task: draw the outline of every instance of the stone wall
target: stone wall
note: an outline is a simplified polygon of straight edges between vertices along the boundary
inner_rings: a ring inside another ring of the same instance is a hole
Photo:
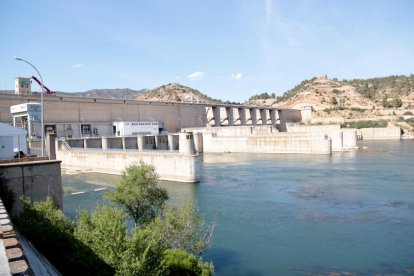
[[[0,164],[0,176],[3,182],[13,193],[15,197],[15,201],[12,209],[12,213],[16,213],[22,211],[23,206],[19,198],[21,195],[29,197],[33,201],[40,201],[45,200],[48,196],[52,197],[57,207],[62,209],[62,196],[61,173],[61,161],[51,160],[45,161],[22,162],[16,163]]]

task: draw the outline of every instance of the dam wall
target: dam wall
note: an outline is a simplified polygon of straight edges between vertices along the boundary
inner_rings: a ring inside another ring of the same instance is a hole
[[[332,151],[340,151],[357,148],[356,141],[357,143],[357,134],[356,129],[341,129],[339,124],[325,125],[303,125],[287,124],[288,133],[313,133],[326,134],[332,141]]]
[[[379,140],[396,139],[401,139],[401,128],[399,127],[389,127],[385,128],[365,128],[357,129],[357,136],[359,140],[373,140],[377,139]]]
[[[226,104],[175,102],[164,102],[110,99],[87,97],[76,97],[49,95],[44,95],[44,128],[54,130],[56,137],[63,137],[67,138],[113,136],[113,122],[140,121],[157,121],[163,123],[163,131],[170,133],[179,131],[183,128],[194,127],[247,126],[273,126],[282,131],[286,131],[286,123],[301,122],[301,110],[267,107],[260,107]],[[31,102],[40,103],[40,95],[33,94],[29,95],[0,94],[0,121],[7,123],[13,123],[9,108],[14,105]],[[35,134],[40,137],[40,130]]]
[[[210,133],[203,133],[203,148],[204,152],[229,152],[252,153],[291,153],[314,154],[331,154],[332,150],[331,139],[324,135],[297,133],[293,133],[255,134],[247,136],[215,136]]]

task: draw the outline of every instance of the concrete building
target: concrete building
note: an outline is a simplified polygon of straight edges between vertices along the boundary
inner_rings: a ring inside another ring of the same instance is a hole
[[[31,79],[29,78],[21,77],[17,77],[15,80],[15,94],[24,95],[30,95],[31,93]]]
[[[21,128],[27,130],[28,134],[31,139],[41,139],[41,103],[30,103],[26,103],[22,104],[14,105],[10,107],[10,112],[13,118],[13,126]]]
[[[14,157],[15,151],[19,152],[21,151],[27,154],[27,132],[20,128],[16,128],[4,123],[0,123],[0,159],[10,159]]]

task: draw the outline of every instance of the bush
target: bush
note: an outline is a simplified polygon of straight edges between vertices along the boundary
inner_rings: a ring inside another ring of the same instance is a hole
[[[328,114],[329,114],[333,111],[332,110],[331,108],[324,108],[326,109],[322,110]]]
[[[408,115],[406,116],[411,115],[412,115],[414,114],[410,111],[407,111],[402,114],[404,115]]]
[[[193,255],[189,254],[185,251],[172,249],[167,249],[169,250],[164,251],[163,256],[164,275],[181,275],[185,276],[196,275],[201,275],[205,276],[212,275],[214,268],[212,264],[201,262],[203,261],[198,259]]]
[[[365,110],[366,109],[353,107],[350,109],[355,112],[364,112]]]
[[[354,128],[358,129],[363,128],[380,128],[387,127],[388,123],[388,121],[384,120],[379,120],[377,121],[359,121],[345,122],[341,124],[341,128]]]
[[[89,248],[79,241],[73,236],[74,224],[59,210],[54,208],[53,201],[50,197],[45,201],[32,203],[27,199],[22,197],[24,208],[23,212],[18,216],[13,219],[17,227],[22,234],[27,237],[42,254],[64,275],[113,275],[115,272],[113,268],[104,262]]]

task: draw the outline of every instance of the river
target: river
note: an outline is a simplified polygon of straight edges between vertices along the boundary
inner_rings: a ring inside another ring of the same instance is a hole
[[[196,184],[160,181],[160,185],[167,189],[175,205],[189,198],[193,199],[207,220],[214,214],[218,223],[214,235],[211,249],[203,256],[203,260],[213,260],[217,275],[304,275],[346,273],[361,275],[386,274],[405,274],[414,273],[414,140],[396,141],[369,141],[359,142],[360,150],[333,154],[329,156],[321,155],[275,154],[204,154],[203,159],[201,182]],[[64,212],[73,218],[79,208],[92,209],[98,202],[102,202],[103,188],[111,189],[119,177],[99,174],[75,174],[67,172],[61,176],[64,189]],[[86,192],[82,194],[72,195],[77,192]]]

